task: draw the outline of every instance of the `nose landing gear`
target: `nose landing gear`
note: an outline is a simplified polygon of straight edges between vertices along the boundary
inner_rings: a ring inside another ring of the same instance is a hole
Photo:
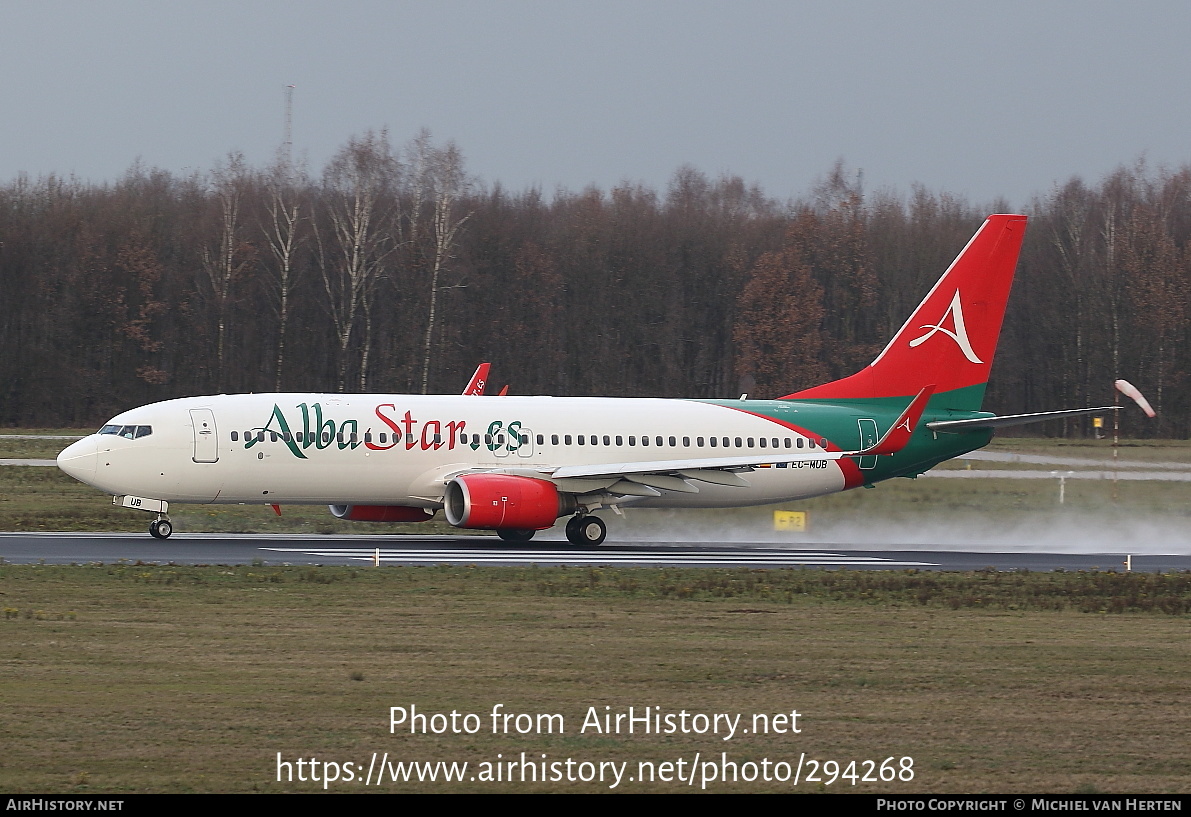
[[[112,499],[114,505],[155,514],[155,519],[149,524],[149,534],[155,538],[164,540],[170,537],[173,531],[173,527],[167,515],[168,507],[168,501],[128,495],[124,496],[115,495]]]
[[[155,538],[164,540],[169,538],[173,531],[172,524],[169,519],[160,516],[151,522],[148,529],[150,534]]]

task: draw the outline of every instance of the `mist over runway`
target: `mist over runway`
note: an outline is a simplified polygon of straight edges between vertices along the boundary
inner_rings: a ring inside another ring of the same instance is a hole
[[[272,564],[373,566],[447,564],[461,565],[626,566],[713,568],[735,567],[899,570],[910,569],[963,571],[984,569],[1045,571],[1052,570],[1124,570],[1125,553],[985,552],[956,548],[924,550],[912,544],[875,550],[839,543],[801,543],[796,547],[740,542],[730,544],[677,542],[625,543],[583,548],[558,539],[513,545],[488,536],[396,536],[374,535],[334,536],[279,534],[179,534],[167,542],[159,542],[141,533],[0,533],[0,559],[9,563],[84,564],[95,563]],[[1149,572],[1191,570],[1191,554],[1172,555],[1150,554],[1132,556],[1132,570]]]

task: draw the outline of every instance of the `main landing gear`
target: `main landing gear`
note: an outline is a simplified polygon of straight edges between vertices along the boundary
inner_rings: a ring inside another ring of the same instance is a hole
[[[568,521],[565,529],[567,539],[574,544],[584,546],[598,546],[605,540],[607,532],[606,526],[602,519],[593,515],[577,515]]]
[[[150,523],[149,528],[149,533],[155,538],[164,540],[169,538],[173,531],[172,524],[168,518],[160,517]]]

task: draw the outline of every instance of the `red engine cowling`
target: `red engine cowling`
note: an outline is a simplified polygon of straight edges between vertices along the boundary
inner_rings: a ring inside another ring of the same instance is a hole
[[[334,516],[338,518],[353,521],[382,522],[420,522],[429,520],[434,516],[433,512],[417,507],[377,505],[330,505],[329,509]]]
[[[444,501],[446,519],[452,526],[474,529],[506,529],[539,530],[551,527],[557,518],[574,510],[574,497],[560,495],[552,482],[514,475],[490,474],[468,474],[453,479],[447,486]]]

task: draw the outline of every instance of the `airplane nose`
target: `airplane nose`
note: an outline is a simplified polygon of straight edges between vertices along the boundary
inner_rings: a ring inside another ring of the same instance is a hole
[[[91,435],[73,443],[60,452],[56,460],[59,468],[68,475],[80,481],[88,483],[94,479],[97,467],[98,454],[97,456],[98,442],[95,435]]]

